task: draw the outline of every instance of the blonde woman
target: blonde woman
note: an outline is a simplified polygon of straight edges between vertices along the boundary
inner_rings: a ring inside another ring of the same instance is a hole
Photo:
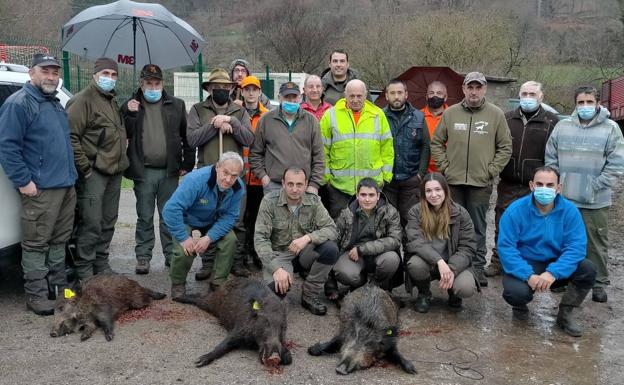
[[[442,174],[436,172],[426,175],[420,185],[421,201],[410,209],[407,217],[405,251],[409,282],[419,290],[415,302],[415,310],[422,313],[428,312],[432,296],[429,285],[432,280],[439,280],[440,289],[448,291],[449,298],[448,304],[451,309],[458,311],[462,309],[462,299],[472,296],[478,289],[471,267],[476,248],[475,236],[473,224],[467,211],[451,200],[449,185]]]

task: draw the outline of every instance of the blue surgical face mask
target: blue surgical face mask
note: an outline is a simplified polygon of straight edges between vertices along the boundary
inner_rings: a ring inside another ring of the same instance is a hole
[[[296,114],[299,109],[300,105],[301,104],[292,102],[282,101],[281,104],[283,111],[287,113],[288,114]]]
[[[534,190],[533,195],[536,201],[540,204],[544,206],[548,205],[553,202],[557,194],[555,189],[548,187],[536,187]]]
[[[594,106],[580,106],[576,108],[579,118],[583,120],[591,120],[594,116],[596,112],[596,107]]]
[[[110,77],[103,76],[99,76],[97,82],[98,87],[107,92],[109,92],[114,89],[116,82],[116,80],[115,80]]]
[[[161,99],[162,95],[162,89],[147,89],[143,91],[143,95],[146,101],[150,103],[155,103],[159,101]]]
[[[520,101],[520,106],[522,110],[528,112],[532,112],[538,109],[539,105],[537,99],[531,98],[521,98]]]

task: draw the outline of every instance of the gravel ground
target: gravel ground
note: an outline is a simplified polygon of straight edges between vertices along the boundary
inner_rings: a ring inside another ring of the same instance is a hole
[[[51,317],[39,317],[25,310],[23,293],[19,281],[13,276],[0,281],[0,384],[330,384],[623,384],[624,355],[622,283],[624,254],[624,197],[620,192],[611,211],[611,251],[612,285],[608,288],[609,302],[604,305],[587,300],[580,313],[587,330],[582,338],[569,337],[554,326],[559,294],[538,295],[531,305],[531,317],[525,325],[511,322],[511,309],[502,300],[500,278],[492,280],[482,293],[464,302],[465,310],[457,315],[446,310],[444,295],[434,289],[436,300],[429,314],[417,314],[409,305],[401,310],[402,331],[399,345],[402,352],[420,371],[412,377],[393,365],[383,364],[345,377],[335,374],[336,356],[312,357],[305,351],[311,344],[331,338],[338,326],[337,309],[331,305],[327,317],[316,317],[303,310],[299,304],[301,279],[297,280],[295,290],[288,295],[289,326],[287,337],[293,352],[293,364],[278,371],[269,371],[260,364],[257,353],[249,350],[235,350],[205,368],[195,368],[192,363],[196,358],[212,349],[227,334],[214,317],[192,306],[175,303],[167,299],[155,302],[149,309],[127,313],[117,322],[115,339],[107,343],[100,329],[89,341],[80,342],[78,334],[53,339],[49,336]],[[134,276],[134,197],[131,190],[123,190],[117,231],[111,247],[111,263],[115,271],[133,277],[145,286],[169,293],[170,283],[157,243],[150,275]],[[197,259],[189,277],[189,288],[194,291],[206,290],[207,283],[193,281],[194,273],[200,265]],[[401,287],[394,293],[407,299],[407,295]]]

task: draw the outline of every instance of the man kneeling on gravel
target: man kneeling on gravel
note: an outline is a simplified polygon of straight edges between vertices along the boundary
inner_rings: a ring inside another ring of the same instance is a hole
[[[504,272],[503,279],[503,297],[513,308],[513,318],[519,320],[527,320],[529,312],[527,305],[533,298],[534,292],[548,292],[551,286],[568,285],[560,303],[556,323],[569,335],[579,337],[583,332],[581,325],[571,317],[574,307],[579,307],[594,284],[596,273],[595,265],[585,257],[587,240],[584,224],[579,211],[573,204],[562,196],[558,171],[548,166],[537,168],[529,185],[532,193],[513,202],[502,216],[499,227],[498,250]]]
[[[263,264],[264,281],[280,296],[285,296],[294,282],[293,274],[297,270],[305,279],[302,289],[301,305],[315,315],[324,315],[328,309],[320,300],[321,292],[330,272],[338,257],[338,248],[335,242],[337,235],[336,226],[316,194],[306,192],[308,178],[303,168],[290,166],[282,175],[282,189],[266,194],[261,202],[256,222],[254,241],[256,251]]]
[[[243,160],[236,152],[225,152],[221,156],[217,164],[198,169],[188,174],[165,205],[163,212],[163,216],[170,233],[175,240],[174,253],[171,263],[170,276],[172,283],[171,296],[174,300],[186,294],[185,286],[186,278],[196,256],[200,255],[210,248],[216,248],[216,257],[210,287],[214,290],[225,282],[230,272],[236,247],[236,239],[233,228],[239,216],[240,203],[245,191],[243,182],[239,177],[243,169]],[[202,236],[198,239],[193,239],[192,230],[198,230]]]

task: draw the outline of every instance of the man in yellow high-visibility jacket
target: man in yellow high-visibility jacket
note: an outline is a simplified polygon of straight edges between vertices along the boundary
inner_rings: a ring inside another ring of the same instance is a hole
[[[338,100],[334,107],[325,112],[320,122],[321,131],[324,143],[325,155],[325,179],[327,183],[328,203],[328,210],[332,218],[336,218],[342,209],[346,207],[356,191],[358,182],[365,177],[372,177],[380,186],[391,181],[394,157],[393,139],[388,122],[382,110],[366,99],[367,93],[366,85],[361,80],[350,80],[345,87],[345,98]]]

